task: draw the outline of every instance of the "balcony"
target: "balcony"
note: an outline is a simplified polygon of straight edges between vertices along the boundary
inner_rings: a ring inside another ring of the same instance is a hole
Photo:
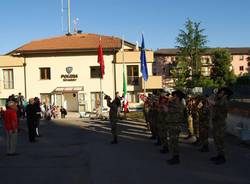
[[[147,81],[146,82],[146,89],[161,89],[163,88],[162,83],[162,76],[149,76]],[[140,81],[142,85],[141,84],[143,90],[144,88],[144,82],[143,77],[140,77]]]

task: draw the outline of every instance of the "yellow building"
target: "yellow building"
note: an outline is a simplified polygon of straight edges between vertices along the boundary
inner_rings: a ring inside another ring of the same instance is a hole
[[[123,57],[124,59],[128,95],[131,108],[136,105],[140,104],[139,95],[143,91],[142,80],[140,69],[140,52],[136,45],[125,41],[124,48],[124,58],[122,50],[122,40],[116,37],[93,34],[73,34],[32,41],[12,51],[5,56],[0,56],[0,72],[3,73],[1,79],[0,97],[2,100],[7,98],[9,95],[21,92],[27,99],[35,96],[40,97],[42,102],[53,104],[60,106],[65,106],[70,111],[94,111],[100,103],[100,73],[99,66],[97,59],[99,42],[102,45],[104,54],[105,74],[102,82],[102,91],[114,98],[116,90],[122,95],[123,85],[123,77],[122,73],[123,69]],[[155,80],[152,74],[153,52],[149,50],[146,51],[148,70],[149,76],[149,80]],[[153,87],[152,85],[146,85],[147,90]],[[163,86],[153,86],[155,88],[160,88]]]

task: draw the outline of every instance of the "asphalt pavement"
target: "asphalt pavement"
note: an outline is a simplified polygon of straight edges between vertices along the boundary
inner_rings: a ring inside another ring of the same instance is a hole
[[[17,156],[7,156],[6,152],[4,131],[0,128],[0,184],[27,184],[31,183],[42,184],[119,184],[178,184],[182,183],[189,184],[211,184],[215,183],[236,184],[250,184],[250,173],[249,169],[250,161],[250,150],[249,146],[243,144],[233,136],[226,136],[227,163],[223,165],[215,165],[208,159],[215,154],[212,138],[210,141],[210,153],[201,153],[187,141],[181,140],[180,151],[181,164],[172,166],[167,164],[166,161],[171,156],[168,154],[159,154],[160,147],[154,146],[154,141],[149,139],[150,135],[143,122],[123,121],[119,123],[119,143],[115,145],[110,144],[111,138],[110,130],[108,121],[82,119],[75,117],[62,120],[61,119],[49,121],[42,120],[40,129],[41,137],[37,138],[38,142],[32,143],[28,141],[27,127],[24,121],[21,122],[21,129],[18,138]]]

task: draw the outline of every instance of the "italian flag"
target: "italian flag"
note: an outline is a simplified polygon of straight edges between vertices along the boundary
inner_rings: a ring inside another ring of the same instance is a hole
[[[124,104],[123,109],[124,107],[124,112],[128,112],[128,103],[127,90],[127,86],[125,74],[125,70],[124,63],[123,64],[123,92]]]
[[[124,62],[125,64],[124,57],[124,38],[122,41],[122,49],[123,65],[123,96],[124,100],[123,104],[124,102],[123,108],[124,112],[128,112],[128,102],[127,89],[127,85],[125,73],[125,66]]]

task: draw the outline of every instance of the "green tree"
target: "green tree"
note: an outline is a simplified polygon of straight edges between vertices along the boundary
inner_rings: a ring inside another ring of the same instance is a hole
[[[230,85],[234,83],[236,79],[236,77],[231,69],[231,56],[230,52],[226,49],[220,49],[218,48],[213,51],[211,56],[212,58],[212,64],[213,66],[211,72],[211,78],[214,82],[214,83],[217,87],[221,87],[226,85]]]
[[[184,71],[179,71],[178,74],[179,72],[179,77],[186,77],[187,82],[182,84],[185,85],[189,85],[183,87],[195,87],[199,82],[201,75],[201,57],[204,52],[206,48],[207,38],[207,36],[203,34],[204,30],[200,28],[200,22],[194,22],[188,19],[185,24],[185,30],[180,30],[180,32],[177,38],[176,39],[177,43],[177,47],[180,50],[177,56],[177,66],[184,66],[187,68],[181,68],[188,72],[189,70],[189,75],[186,75],[186,71],[184,75],[180,75],[180,73]],[[177,82],[179,80],[184,80],[181,78],[177,78]]]

